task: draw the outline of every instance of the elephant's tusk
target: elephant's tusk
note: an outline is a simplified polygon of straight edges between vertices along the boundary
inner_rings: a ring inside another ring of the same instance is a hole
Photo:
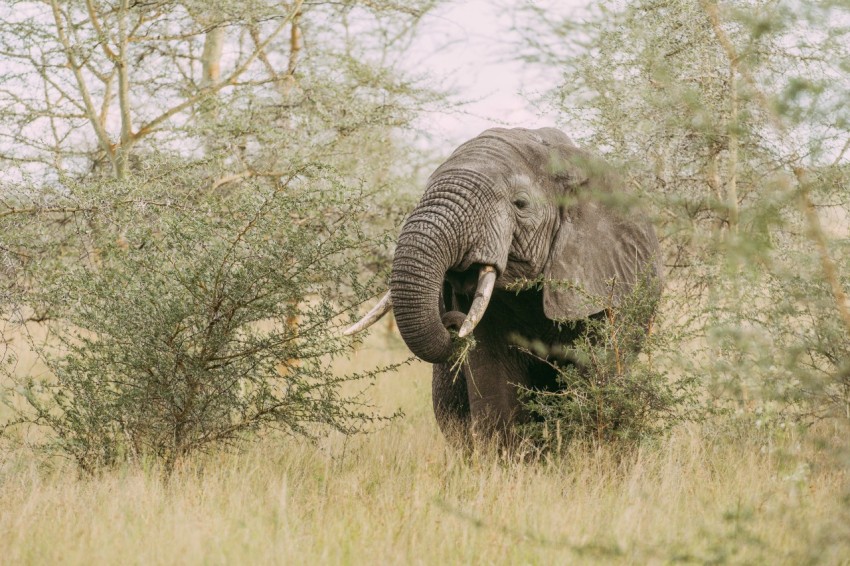
[[[490,300],[494,287],[497,276],[494,266],[483,266],[480,271],[476,293],[468,314],[458,333],[459,338],[463,338],[472,332],[484,314]]]
[[[389,290],[378,303],[359,321],[346,329],[343,333],[346,337],[362,331],[376,322],[392,309],[392,298]]]

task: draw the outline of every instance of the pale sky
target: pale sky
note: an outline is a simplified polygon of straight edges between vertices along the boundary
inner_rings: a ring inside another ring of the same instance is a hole
[[[472,101],[460,109],[450,112],[428,113],[420,119],[419,127],[433,137],[434,144],[453,147],[490,127],[499,126],[541,127],[557,125],[557,116],[544,107],[535,107],[528,99],[558,83],[558,73],[542,74],[539,68],[532,70],[511,59],[516,36],[511,31],[514,7],[519,8],[533,0],[503,0],[499,2],[484,0],[467,0],[442,7],[425,18],[422,35],[413,52],[423,54],[419,60],[410,61],[412,68],[428,72],[443,86],[450,86],[459,95],[455,99]],[[552,10],[579,18],[581,9],[590,5],[589,0],[550,0],[544,3]]]

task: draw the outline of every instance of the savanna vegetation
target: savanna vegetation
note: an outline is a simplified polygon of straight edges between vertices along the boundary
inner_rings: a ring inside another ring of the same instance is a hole
[[[431,414],[430,367],[410,357],[390,324],[379,323],[365,341],[340,335],[385,285],[393,237],[430,168],[452,148],[421,143],[423,113],[451,105],[454,98],[406,64],[424,19],[440,8],[436,1],[294,2],[48,0],[12,2],[0,7],[0,332],[0,563],[146,563],[319,562],[346,563],[668,563],[843,564],[850,555],[850,300],[850,7],[844,2],[649,0],[597,3],[579,16],[545,3],[503,3],[514,22],[510,38],[528,68],[560,77],[556,88],[533,96],[559,116],[559,127],[618,166],[635,198],[651,210],[664,253],[665,291],[659,304],[637,300],[606,311],[572,352],[586,370],[562,370],[566,395],[528,391],[528,408],[546,419],[524,431],[532,441],[522,454],[506,454],[493,445],[460,452],[444,441]],[[644,336],[630,321],[656,308],[648,340],[638,356],[630,345]]]

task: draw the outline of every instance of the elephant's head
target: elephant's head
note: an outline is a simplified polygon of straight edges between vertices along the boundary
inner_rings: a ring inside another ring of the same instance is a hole
[[[515,129],[490,129],[461,146],[430,176],[423,198],[404,223],[394,256],[389,294],[363,321],[348,331],[357,331],[392,306],[401,335],[412,352],[427,362],[444,363],[452,353],[451,337],[443,322],[440,299],[444,281],[449,281],[457,292],[477,295],[460,334],[469,333],[483,314],[493,287],[503,288],[521,277],[559,281],[567,284],[543,285],[544,313],[552,320],[578,320],[603,309],[597,301],[588,300],[588,294],[613,298],[614,305],[627,294],[643,274],[659,278],[656,237],[650,225],[640,217],[618,211],[599,196],[613,195],[618,181],[601,160],[577,148],[563,133],[550,127],[537,130]]]

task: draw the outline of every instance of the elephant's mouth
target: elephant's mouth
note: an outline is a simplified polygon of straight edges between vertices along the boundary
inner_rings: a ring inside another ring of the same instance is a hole
[[[466,269],[450,269],[445,275],[445,280],[451,285],[452,289],[456,294],[470,296],[474,295],[478,287],[479,274],[481,269],[485,265],[479,264],[473,264]]]
[[[496,268],[490,265],[473,265],[467,270],[460,272],[448,271],[446,278],[456,291],[468,295],[474,295],[473,301],[468,313],[462,323],[457,320],[452,320],[451,327],[459,327],[458,336],[462,338],[470,334],[483,316],[489,303],[498,275]],[[391,292],[388,291],[374,308],[359,321],[345,330],[343,335],[351,335],[364,330],[376,322],[392,309],[392,303]]]

